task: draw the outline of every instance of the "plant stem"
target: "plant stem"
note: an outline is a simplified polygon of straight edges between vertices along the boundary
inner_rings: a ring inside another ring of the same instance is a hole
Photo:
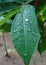
[[[34,5],[34,7],[37,7],[38,6],[41,1],[42,3],[42,0],[38,0]]]
[[[5,50],[6,52],[6,56],[9,57],[7,50],[7,48],[5,38],[4,33],[1,34],[3,34],[3,38]]]

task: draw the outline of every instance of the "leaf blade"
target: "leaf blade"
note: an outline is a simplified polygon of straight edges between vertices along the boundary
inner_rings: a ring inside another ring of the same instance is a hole
[[[3,3],[5,4],[0,4],[0,15],[4,14],[6,12],[10,12],[12,10],[20,7],[20,5],[15,3]]]
[[[20,55],[22,57],[23,61],[24,61],[25,65],[28,65],[30,61],[30,58],[31,58],[32,54],[37,50],[38,43],[40,38],[39,30],[38,30],[37,20],[35,15],[35,13],[34,14],[35,10],[33,6],[30,5],[23,6],[20,12],[16,16],[12,24],[12,27],[11,27],[11,34],[12,34],[12,38],[14,43],[14,46],[16,48],[17,51]],[[36,22],[34,23],[34,21]],[[27,12],[29,12],[27,13]],[[28,15],[28,16],[27,16]],[[35,25],[34,24],[35,24]],[[33,39],[33,40],[32,40]]]
[[[34,0],[7,0],[3,1],[5,0],[0,0],[0,1],[5,3],[8,2],[17,2],[22,4],[31,2],[32,1]]]
[[[6,14],[8,15],[5,17],[4,18],[1,22],[0,20],[0,26],[1,26],[5,23],[6,23],[8,19],[9,19],[18,12],[18,9],[15,9],[13,10]]]

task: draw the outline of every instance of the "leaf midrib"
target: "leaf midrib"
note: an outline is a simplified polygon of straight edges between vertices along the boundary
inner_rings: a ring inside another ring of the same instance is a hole
[[[22,17],[23,19],[22,19],[23,20],[23,29],[24,29],[24,40],[25,40],[25,44],[24,45],[25,45],[25,50],[26,50],[26,43],[28,43],[26,42],[26,33],[25,32],[27,32],[25,31],[25,21],[24,21],[24,9],[22,14],[23,16]],[[25,8],[24,8],[25,9]]]

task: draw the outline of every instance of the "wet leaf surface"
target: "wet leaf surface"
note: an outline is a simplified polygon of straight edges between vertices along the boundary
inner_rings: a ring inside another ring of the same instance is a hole
[[[33,53],[37,50],[38,43],[40,38],[40,34],[38,28],[37,19],[35,14],[35,10],[33,6],[29,5],[25,5],[27,6],[23,6],[18,14],[16,15],[12,24],[11,31],[13,42],[14,46],[16,49],[18,53],[19,53],[25,64],[26,65],[28,65],[31,57]]]

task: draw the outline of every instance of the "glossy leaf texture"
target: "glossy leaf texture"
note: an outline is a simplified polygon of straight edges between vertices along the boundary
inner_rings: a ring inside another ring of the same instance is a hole
[[[13,10],[4,15],[4,16],[5,17],[1,16],[0,25],[1,27],[4,23],[8,22],[6,21],[8,20],[17,13],[19,9],[17,8],[18,9],[13,9]],[[3,18],[3,19],[2,20],[2,18]]]
[[[17,2],[22,4],[31,2],[32,1],[38,1],[36,0],[0,0],[0,2],[5,2],[3,3],[10,2]]]
[[[12,10],[20,7],[20,5],[16,3],[5,3],[3,4],[4,3],[0,4],[0,15],[1,15]]]
[[[17,51],[23,60],[23,63],[24,61],[25,65],[29,65],[30,59],[31,58],[33,53],[37,50],[38,44],[40,38],[40,34],[38,28],[37,19],[35,14],[35,10],[33,6],[29,5],[25,5],[24,7],[23,5],[20,11],[15,17],[11,27],[11,33],[14,46]]]

